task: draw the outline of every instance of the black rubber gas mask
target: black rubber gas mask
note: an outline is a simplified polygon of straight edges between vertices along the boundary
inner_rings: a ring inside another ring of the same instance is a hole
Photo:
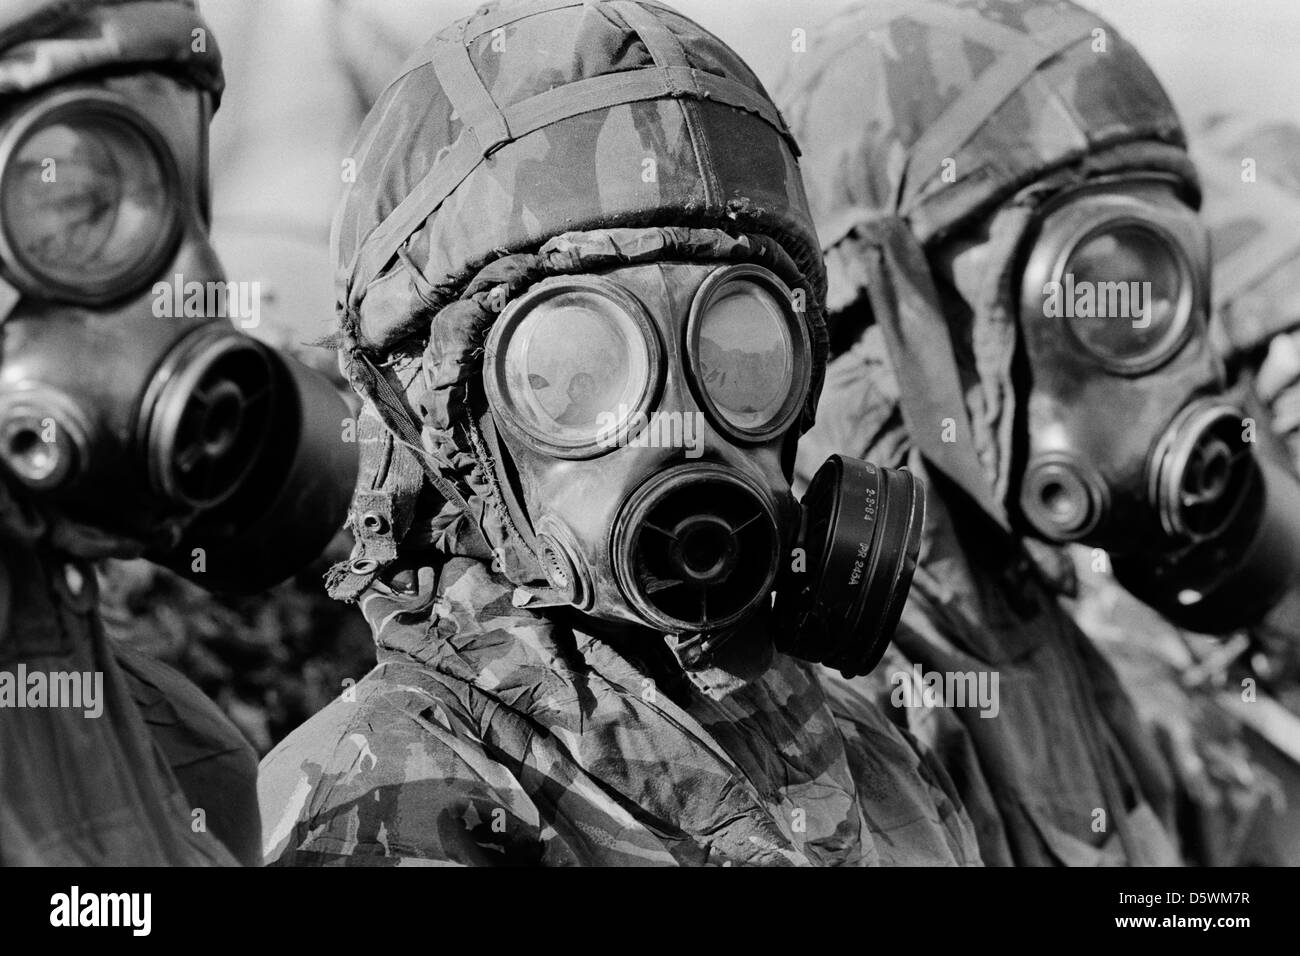
[[[563,598],[588,616],[715,642],[751,625],[768,626],[778,646],[853,674],[870,670],[888,642],[907,593],[919,543],[923,497],[913,476],[849,459],[832,459],[813,483],[802,507],[794,498],[789,479],[798,421],[808,399],[812,366],[810,337],[791,290],[772,272],[753,264],[662,263],[623,267],[598,275],[548,277],[508,304],[493,326],[485,348],[484,389],[544,571]]]
[[[1137,179],[1095,184],[1066,192],[1043,209],[1040,228],[1031,237],[1021,279],[1020,329],[1032,383],[1028,399],[1028,453],[1018,500],[1025,519],[1047,540],[1082,541],[1123,551],[1132,541],[1157,537],[1201,538],[1219,533],[1239,508],[1250,455],[1240,436],[1244,412],[1223,396],[1224,373],[1206,337],[1209,264],[1208,237],[1196,214],[1162,181]]]
[[[263,586],[313,557],[342,521],[355,472],[355,448],[339,441],[347,407],[324,379],[233,328],[256,324],[256,295],[227,282],[207,238],[207,96],[160,75],[143,73],[90,83],[72,83],[0,103],[0,409],[0,466],[34,501],[78,525],[124,543],[123,552],[144,548],[161,559],[183,545],[177,560],[188,571],[193,547],[205,548],[204,582],[217,587]]]
[[[1251,439],[1252,423],[1243,396],[1232,392],[1207,336],[1210,254],[1206,232],[1195,212],[1179,199],[1173,181],[1152,175],[1105,179],[1067,190],[1044,205],[1022,248],[1019,331],[1030,380],[1026,412],[1027,444],[1017,498],[1023,521],[1048,541],[1081,543],[1110,550],[1117,574],[1134,592],[1170,615],[1202,630],[1221,629],[1264,613],[1270,601],[1241,579],[1224,589],[1258,538],[1298,519],[1263,513],[1292,482],[1285,476],[1266,482]]]

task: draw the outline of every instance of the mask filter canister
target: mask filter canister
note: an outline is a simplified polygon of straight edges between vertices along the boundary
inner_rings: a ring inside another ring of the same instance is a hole
[[[831,455],[813,477],[803,501],[804,518],[800,549],[777,587],[778,648],[795,656],[836,668],[848,678],[867,673],[880,661],[899,621],[918,558],[925,515],[924,485],[908,471],[882,468],[857,458]]]

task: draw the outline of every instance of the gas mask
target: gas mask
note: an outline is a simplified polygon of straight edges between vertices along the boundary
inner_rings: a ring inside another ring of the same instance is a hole
[[[355,476],[355,448],[339,440],[348,408],[325,379],[235,330],[224,318],[253,319],[233,282],[228,285],[207,239],[207,97],[158,74],[134,74],[91,83],[68,83],[9,102],[0,111],[0,333],[0,463],[10,480],[42,508],[85,530],[85,537],[120,542],[119,553],[143,552],[215,589],[256,589],[283,578],[317,555],[342,522]]]
[[[1178,198],[1176,179],[1152,174],[1108,177],[1063,190],[1042,204],[1021,247],[1020,328],[1024,358],[1032,379],[1027,401],[1025,463],[1015,498],[1026,525],[1049,542],[1076,542],[1109,550],[1119,580],[1173,619],[1199,630],[1225,630],[1264,613],[1293,577],[1291,548],[1263,542],[1276,535],[1300,545],[1300,523],[1281,503],[1296,496],[1295,482],[1254,455],[1245,397],[1226,389],[1225,373],[1207,338],[1210,255],[1206,231],[1195,213]]]
[[[793,496],[789,479],[800,414],[809,396],[812,362],[810,338],[791,291],[776,274],[756,264],[662,262],[616,268],[603,273],[546,278],[509,303],[493,325],[485,345],[483,379],[488,408],[502,438],[510,483],[533,532],[542,569],[562,600],[593,617],[717,646],[745,628],[766,627],[780,649],[839,668],[848,676],[867,672],[879,660],[897,622],[919,550],[924,495],[915,477],[852,459],[833,457],[817,474],[801,506]]]

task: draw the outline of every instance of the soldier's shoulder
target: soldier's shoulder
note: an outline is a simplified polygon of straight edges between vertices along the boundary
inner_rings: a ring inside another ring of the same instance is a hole
[[[847,756],[884,865],[980,865],[980,855],[975,831],[957,789],[944,767],[922,742],[887,718],[869,684],[859,679],[849,680],[823,667],[818,675],[845,743]]]
[[[263,759],[258,786],[266,862],[283,864],[449,862],[473,863],[506,851],[500,837],[508,818],[512,834],[521,835],[520,823],[536,818],[516,778],[488,752],[472,718],[452,690],[423,668],[382,664],[288,736]]]

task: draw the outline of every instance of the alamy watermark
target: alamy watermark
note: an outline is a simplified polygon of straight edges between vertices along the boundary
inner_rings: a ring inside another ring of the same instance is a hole
[[[29,671],[24,663],[19,663],[14,672],[0,670],[0,709],[45,708],[82,709],[85,717],[94,719],[102,715],[104,703],[103,692],[103,671]]]
[[[152,291],[154,298],[152,309],[155,318],[230,318],[236,320],[241,328],[250,329],[260,325],[261,295],[261,281],[242,282],[230,281],[185,281],[182,273],[176,273],[170,281],[161,281],[154,284]]]
[[[1047,282],[1043,289],[1044,302],[1043,309],[1046,318],[1112,318],[1129,320],[1135,329],[1144,329],[1150,326],[1153,316],[1152,282],[1148,281],[1118,281],[1108,282],[1076,281],[1073,273],[1066,273],[1062,281]]]
[[[890,684],[894,686],[890,698],[892,706],[907,708],[933,707],[950,708],[978,708],[980,718],[995,718],[999,712],[999,673],[995,671],[923,671],[921,664],[913,664],[910,671],[900,670],[890,674]]]
[[[597,415],[596,426],[607,435],[601,442],[608,447],[685,448],[686,457],[692,459],[698,458],[703,454],[704,418],[702,412],[653,411],[648,414],[640,410],[632,411],[625,405],[620,405],[617,412],[602,411]],[[618,427],[625,422],[625,428]]]
[[[57,893],[51,896],[50,925],[56,927],[130,927],[134,936],[148,936],[151,931],[151,892],[115,893],[82,893],[77,885],[73,885],[68,893]]]

